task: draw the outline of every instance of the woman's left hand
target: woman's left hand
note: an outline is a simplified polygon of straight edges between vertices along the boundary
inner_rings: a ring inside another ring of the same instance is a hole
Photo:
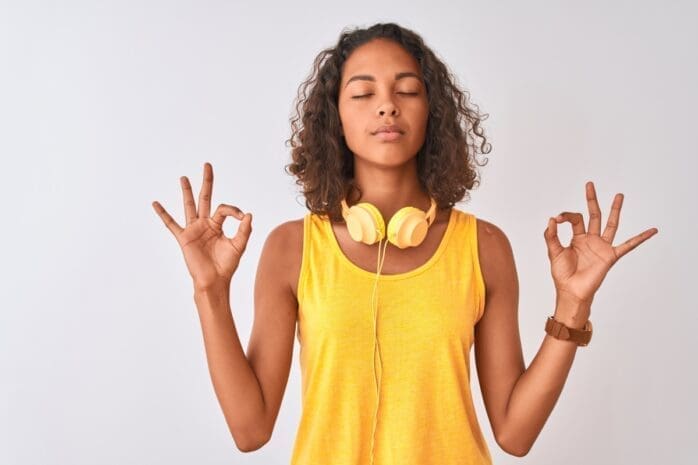
[[[544,234],[547,245],[553,278],[559,298],[570,299],[575,303],[590,305],[594,295],[611,267],[623,256],[657,233],[658,228],[651,228],[614,247],[612,244],[618,228],[620,212],[623,201],[623,194],[616,194],[604,232],[600,236],[601,215],[593,182],[586,182],[586,197],[590,216],[588,233],[585,229],[583,214],[574,212],[563,212],[555,218],[550,218]],[[572,224],[573,236],[568,247],[562,246],[557,235],[557,223],[562,223],[568,221]]]

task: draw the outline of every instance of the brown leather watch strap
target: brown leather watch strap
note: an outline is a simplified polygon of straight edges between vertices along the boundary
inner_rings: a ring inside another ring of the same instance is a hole
[[[583,329],[571,328],[556,320],[551,315],[546,321],[545,329],[546,333],[558,339],[571,341],[577,343],[578,346],[587,346],[590,342],[593,330],[592,324],[590,320],[587,321]]]

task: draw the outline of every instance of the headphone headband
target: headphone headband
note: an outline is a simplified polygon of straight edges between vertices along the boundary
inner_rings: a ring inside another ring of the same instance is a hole
[[[429,226],[431,226],[431,225],[435,219],[436,215],[436,209],[437,205],[436,202],[433,197],[430,197],[431,202],[430,207],[426,214],[426,220]]]
[[[432,224],[436,216],[436,209],[437,205],[435,199],[432,197],[430,197],[430,206],[426,213],[426,220],[429,226]],[[342,213],[345,218],[349,212],[349,207],[347,203],[345,198],[341,200]]]

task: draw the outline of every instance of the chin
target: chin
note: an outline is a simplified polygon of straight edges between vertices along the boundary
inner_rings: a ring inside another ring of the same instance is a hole
[[[416,155],[411,155],[407,152],[403,150],[397,151],[379,151],[373,150],[371,156],[365,156],[355,155],[355,158],[362,163],[384,167],[393,167],[403,165],[411,161]]]
[[[403,159],[409,159],[413,157],[418,153],[418,149],[415,149],[404,144],[398,144],[393,143],[389,144],[382,144],[374,145],[372,153],[382,157],[398,158]]]

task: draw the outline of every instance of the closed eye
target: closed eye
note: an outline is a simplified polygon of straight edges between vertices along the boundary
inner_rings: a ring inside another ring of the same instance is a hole
[[[397,92],[398,94],[405,95],[415,96],[419,94],[418,92]],[[350,98],[355,99],[359,99],[368,97],[374,94],[370,93],[368,94],[366,94],[357,96],[353,96]]]

